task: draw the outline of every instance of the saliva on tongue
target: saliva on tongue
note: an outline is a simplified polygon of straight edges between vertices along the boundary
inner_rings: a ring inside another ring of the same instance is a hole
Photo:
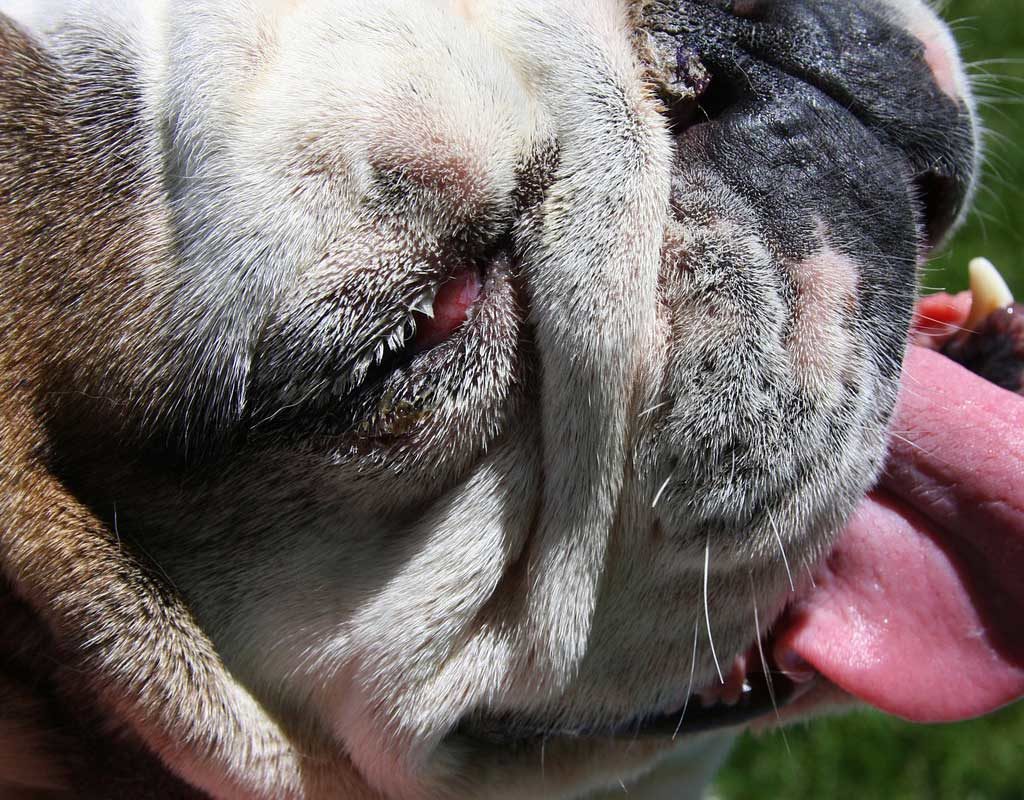
[[[902,395],[888,465],[878,488],[866,499],[814,581],[779,624],[774,647],[778,663],[805,662],[846,692],[884,711],[918,722],[951,722],[985,714],[1024,696],[1024,399],[978,377],[936,352],[913,346],[905,364]],[[949,298],[935,298],[935,310]]]

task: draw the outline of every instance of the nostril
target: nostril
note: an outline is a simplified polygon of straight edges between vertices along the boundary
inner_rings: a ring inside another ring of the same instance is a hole
[[[732,0],[729,5],[728,10],[736,16],[751,19],[762,19],[765,15],[769,4],[769,0]]]
[[[743,95],[738,85],[724,72],[711,72],[695,51],[681,47],[677,49],[675,79],[671,85],[663,86],[660,92],[669,119],[671,133],[678,137],[694,125],[718,119],[741,101]]]
[[[959,213],[962,195],[959,183],[956,178],[935,167],[917,176],[914,180],[914,185],[923,216],[927,248],[932,249],[939,245],[956,220]]]
[[[675,53],[675,63],[672,78],[661,85],[659,91],[670,121],[670,129],[674,135],[679,135],[686,129],[699,120],[698,115],[700,100],[711,84],[712,78],[696,51],[679,45]]]
[[[741,89],[739,83],[731,79],[731,75],[717,74],[700,99],[699,103],[701,111],[706,121],[718,120],[728,111],[738,105],[744,97],[744,93]]]

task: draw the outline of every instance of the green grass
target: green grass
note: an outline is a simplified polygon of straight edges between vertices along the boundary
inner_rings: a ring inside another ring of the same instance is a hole
[[[984,719],[952,725],[931,727],[913,726],[874,712],[861,712],[842,718],[819,721],[785,730],[785,740],[780,733],[743,737],[718,780],[718,795],[724,800],[800,800],[807,798],[833,800],[1020,800],[1024,795],[1024,706],[1017,705]]]
[[[865,800],[1021,800],[1024,796],[1024,703],[981,720],[941,727],[913,726],[869,711],[787,730],[785,742],[778,733],[760,737],[748,736],[741,740],[716,786],[722,800],[802,800],[806,798]],[[974,213],[945,253],[938,255],[923,279],[929,289],[961,290],[966,286],[966,263],[975,256],[987,255],[1003,270],[1019,299],[1024,297],[1024,0],[953,0],[946,4],[945,16],[953,22],[967,60],[974,63],[985,126],[988,130],[986,170]]]
[[[966,263],[976,255],[987,255],[1003,270],[1018,297],[1024,297],[1024,140],[1024,3],[1020,0],[954,0],[947,4],[945,17],[953,22],[966,59],[970,63],[981,105],[981,113],[986,130],[986,165],[974,212],[946,251],[935,259],[923,282],[930,288],[947,288],[954,290],[966,288]]]

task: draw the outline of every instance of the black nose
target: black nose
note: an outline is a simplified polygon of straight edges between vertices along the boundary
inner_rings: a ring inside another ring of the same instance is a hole
[[[927,247],[941,242],[959,218],[973,186],[977,165],[977,130],[968,100],[952,96],[939,86],[924,44],[892,18],[891,7],[878,0],[654,0],[646,7],[644,23],[666,61],[679,61],[677,53],[697,53],[710,78],[699,99],[705,118],[712,118],[746,98],[755,103],[784,102],[794,80],[828,97],[859,120],[881,143],[898,151],[908,164],[908,178],[917,196],[920,223]],[[701,121],[686,103],[669,107],[673,123]]]

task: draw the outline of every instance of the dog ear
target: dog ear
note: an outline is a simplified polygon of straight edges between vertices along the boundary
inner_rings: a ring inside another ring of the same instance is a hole
[[[90,290],[108,303],[127,297],[109,283],[127,279],[102,271],[112,257],[101,252],[105,246],[120,254],[118,224],[130,221],[133,197],[97,185],[111,176],[93,176],[75,143],[64,76],[56,60],[6,17],[0,14],[0,280],[0,442],[0,599],[8,596],[24,613],[0,616],[0,642],[23,641],[25,622],[52,651],[52,663],[30,683],[41,692],[96,716],[95,735],[117,734],[119,745],[153,753],[179,777],[217,796],[278,798],[310,793],[310,787],[333,784],[342,797],[360,797],[357,778],[336,755],[297,745],[230,674],[170,582],[121,541],[115,529],[82,502],[58,472],[67,442],[57,434],[81,392],[74,380],[85,373],[103,374],[97,359],[96,330],[79,323],[81,310],[74,305]],[[38,708],[19,702],[17,688],[0,696],[0,747],[5,747],[4,733],[37,717]],[[0,677],[13,667],[50,661],[25,643],[0,652]],[[122,347],[112,328],[106,347]],[[14,772],[0,767],[0,790],[5,776],[14,781]]]

